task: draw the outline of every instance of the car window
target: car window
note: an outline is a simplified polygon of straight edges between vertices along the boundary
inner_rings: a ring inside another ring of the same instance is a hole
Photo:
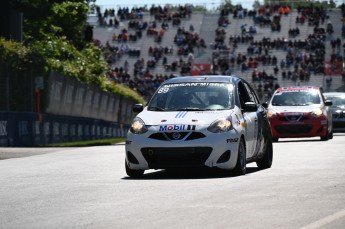
[[[277,106],[305,106],[315,104],[320,104],[321,100],[319,94],[317,90],[302,90],[300,91],[294,91],[276,92],[273,96],[271,103],[272,105]]]
[[[245,85],[245,83],[241,82],[238,85],[238,92],[240,103],[241,108],[243,108],[246,102],[255,102],[256,104],[256,99],[254,95],[251,92],[251,91],[248,86]]]
[[[257,104],[259,103],[259,101],[255,93],[251,87],[246,83],[244,83],[244,85],[246,89],[251,102],[253,102]]]
[[[331,100],[333,104],[331,107],[341,107],[341,108],[345,107],[345,95],[344,97],[336,96],[327,96],[326,98],[327,100]]]
[[[148,105],[148,109],[154,111],[164,111],[187,110],[214,110],[229,109],[233,107],[233,85],[226,83],[180,83],[176,84],[170,84],[162,85],[153,96]]]

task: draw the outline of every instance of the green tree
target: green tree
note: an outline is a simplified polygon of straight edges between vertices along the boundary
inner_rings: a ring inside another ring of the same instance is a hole
[[[233,5],[231,0],[222,0],[222,2],[220,4],[219,8],[222,10],[229,10],[233,8],[235,6]]]
[[[29,1],[16,1],[15,6],[19,11],[23,12],[24,18],[24,39],[28,42],[35,40],[43,40],[51,36],[66,38],[66,39],[81,48],[85,44],[82,38],[86,23],[88,7],[91,1],[79,0],[70,1],[58,0],[31,0]]]
[[[49,74],[52,70],[77,79],[88,84],[95,84],[104,90],[118,94],[136,101],[143,102],[143,98],[134,91],[121,85],[115,85],[109,81],[105,74],[108,68],[102,52],[100,48],[89,42],[84,39],[84,32],[87,27],[87,14],[89,7],[96,0],[76,0],[72,1],[56,0],[4,0],[7,5],[16,10],[23,13],[24,21],[23,25],[24,35],[24,42],[20,44],[13,41],[7,41],[0,38],[0,63],[6,63],[7,68],[16,71],[22,71],[28,69],[35,69]]]

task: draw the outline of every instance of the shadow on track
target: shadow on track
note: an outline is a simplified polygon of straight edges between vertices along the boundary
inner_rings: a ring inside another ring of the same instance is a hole
[[[274,142],[274,144],[284,143],[303,142],[324,142],[318,137],[302,137],[300,138],[280,138],[278,142]],[[333,138],[336,138],[338,136],[345,136],[345,133],[343,132],[336,132],[338,133],[333,133]],[[330,142],[333,139],[329,139]]]
[[[274,144],[287,143],[291,143],[296,142],[294,143],[299,142],[319,142],[322,140],[318,139],[307,139],[303,138],[305,139],[299,139],[285,140],[286,139],[282,140],[277,141],[279,142],[274,142]]]
[[[162,170],[158,170],[151,172],[145,173],[142,177],[138,178],[124,177],[121,179],[128,180],[154,180],[179,179],[177,180],[184,179],[213,179],[226,178],[239,177],[233,171],[229,170],[214,169],[206,168],[201,168],[203,169],[197,168],[199,169],[174,169]],[[260,171],[260,169],[256,167],[247,167],[247,171],[245,176],[242,177],[244,177],[256,172]]]

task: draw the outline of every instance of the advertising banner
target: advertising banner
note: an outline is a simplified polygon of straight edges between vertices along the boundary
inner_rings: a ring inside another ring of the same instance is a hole
[[[193,76],[202,75],[206,75],[210,72],[211,68],[211,64],[207,64],[195,63],[194,65],[193,63],[191,74]]]
[[[343,72],[343,65],[342,61],[336,60],[338,61],[325,61],[324,71],[326,75],[335,76],[341,76]]]

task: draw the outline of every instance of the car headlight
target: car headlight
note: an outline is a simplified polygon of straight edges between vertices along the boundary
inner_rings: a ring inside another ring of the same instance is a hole
[[[134,133],[135,134],[142,134],[148,131],[148,129],[147,129],[145,124],[142,119],[138,118],[135,118],[132,123],[130,128],[130,132]]]
[[[215,133],[220,133],[225,132],[230,130],[231,126],[231,121],[227,119],[223,119],[221,120],[217,120],[212,123],[208,128],[208,131]]]
[[[311,116],[316,117],[320,117],[323,113],[324,112],[320,109],[316,110],[312,112],[311,111]]]
[[[268,118],[273,118],[277,116],[277,112],[276,112],[272,110],[268,110],[267,113]]]

